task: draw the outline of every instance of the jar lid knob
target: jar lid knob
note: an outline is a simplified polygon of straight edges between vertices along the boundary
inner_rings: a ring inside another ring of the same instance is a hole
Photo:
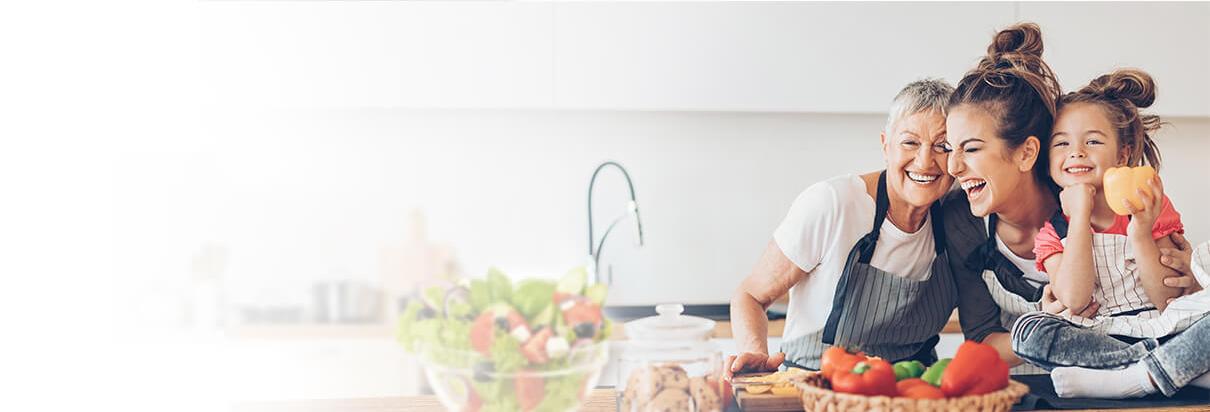
[[[684,310],[684,306],[681,304],[658,304],[655,309],[658,314],[663,317],[675,317],[680,315]]]

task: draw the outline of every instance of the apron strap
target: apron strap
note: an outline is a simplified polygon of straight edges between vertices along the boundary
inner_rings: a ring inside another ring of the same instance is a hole
[[[945,229],[943,223],[943,210],[939,201],[934,203],[930,208],[930,217],[936,255],[940,256],[946,253],[946,240]]]
[[[868,264],[871,261],[875,246],[880,234],[880,229],[889,210],[889,199],[887,191],[886,174],[886,170],[883,170],[880,174],[878,179],[875,202],[876,210],[871,231],[864,236],[859,241],[856,248],[860,250],[860,263]]]
[[[1049,221],[1054,228],[1060,239],[1066,238],[1068,234],[1068,222],[1062,212],[1062,208],[1056,210],[1054,214],[1050,217]]]
[[[848,254],[845,264],[834,293],[832,307],[826,322],[823,333],[822,340],[825,344],[833,345],[840,317],[844,307],[851,278],[850,274],[856,264],[860,262],[865,264],[869,263],[875,248],[882,224],[889,209],[889,200],[886,187],[886,169],[880,173],[877,188],[877,195],[875,199],[876,211],[872,230],[861,238]]]
[[[965,262],[968,268],[980,272],[989,270],[993,272],[997,280],[1004,289],[1031,302],[1036,302],[1040,301],[1043,290],[1034,286],[1025,280],[1023,272],[998,250],[996,239],[996,228],[998,220],[997,214],[991,214],[988,219],[988,237],[984,244],[974,250]]]

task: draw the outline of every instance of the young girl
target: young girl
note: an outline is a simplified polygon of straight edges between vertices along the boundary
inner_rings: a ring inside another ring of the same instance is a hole
[[[1132,397],[1161,391],[1169,395],[1195,379],[1210,381],[1210,377],[1196,378],[1210,370],[1210,356],[1199,349],[1182,349],[1164,361],[1143,362],[1156,347],[1187,330],[1197,329],[1195,342],[1210,338],[1210,320],[1202,321],[1210,311],[1210,293],[1200,291],[1184,296],[1184,290],[1164,286],[1163,279],[1173,273],[1160,263],[1159,247],[1173,247],[1168,235],[1184,231],[1179,215],[1165,195],[1158,176],[1148,182],[1150,191],[1138,190],[1144,206],[1137,208],[1124,201],[1129,216],[1116,215],[1104,195],[1102,181],[1107,168],[1145,165],[1160,168],[1160,152],[1149,134],[1159,127],[1159,117],[1139,114],[1139,108],[1149,107],[1154,99],[1154,83],[1149,75],[1139,70],[1119,70],[1093,80],[1088,86],[1062,97],[1049,148],[1050,176],[1062,189],[1060,197],[1062,215],[1057,215],[1036,235],[1034,252],[1039,269],[1047,274],[1057,299],[1070,309],[1058,315],[1031,313],[1021,317],[1014,325],[1012,333],[1013,350],[1020,358],[1052,371],[1057,392],[1062,396]],[[1122,369],[1127,377],[1119,387],[1096,376],[1097,372]],[[1095,316],[1088,318],[1076,315],[1093,302],[1100,304]]]

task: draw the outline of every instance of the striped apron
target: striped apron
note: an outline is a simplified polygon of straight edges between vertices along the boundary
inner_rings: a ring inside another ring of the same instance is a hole
[[[981,277],[994,301],[1000,309],[1001,323],[1006,330],[1010,330],[1017,319],[1027,313],[1040,311],[1040,302],[1043,290],[1030,284],[1024,277],[1024,273],[998,250],[996,243],[996,227],[999,219],[995,213],[988,217],[987,229],[988,233],[987,239],[983,245],[973,251],[966,261],[967,266],[974,270],[981,270]],[[1015,375],[1048,374],[1047,370],[1025,363],[1011,369],[1010,373]],[[1052,217],[1051,222],[1057,229],[1061,228],[1066,233],[1066,222],[1060,214],[1057,221]]]
[[[835,345],[858,350],[892,361],[917,360],[930,364],[936,360],[935,346],[939,339],[939,333],[956,305],[957,293],[948,264],[940,207],[936,203],[929,209],[936,254],[928,278],[920,282],[887,272],[870,264],[889,205],[886,189],[886,172],[882,171],[878,181],[875,216],[872,230],[858,241],[850,251],[835,291],[832,307],[823,330],[783,342],[780,350],[786,354],[785,366],[819,370],[821,354],[829,347]]]
[[[1128,236],[1119,234],[1093,233],[1092,241],[1094,269],[1096,276],[1092,299],[1101,305],[1093,319],[1072,314],[1070,309],[1053,316],[1063,318],[1074,324],[1106,334],[1136,338],[1160,338],[1181,332],[1210,313],[1210,292],[1204,290],[1177,298],[1161,313],[1148,298],[1139,278],[1139,270]],[[1056,232],[1066,245],[1067,225],[1061,228],[1056,225]],[[1060,213],[1057,219],[1064,219]]]

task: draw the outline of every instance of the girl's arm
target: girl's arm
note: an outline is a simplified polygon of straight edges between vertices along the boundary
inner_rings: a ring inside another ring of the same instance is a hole
[[[1082,184],[1066,187],[1060,194],[1062,207],[1069,217],[1068,234],[1063,252],[1052,255],[1042,263],[1051,279],[1051,284],[1057,299],[1075,313],[1079,313],[1091,303],[1095,284],[1095,269],[1093,261],[1092,227],[1091,222],[1092,200],[1096,189],[1089,185]]]
[[[1137,190],[1144,206],[1141,210],[1134,208],[1129,202],[1125,202],[1132,216],[1128,229],[1128,237],[1134,252],[1136,261],[1139,267],[1139,280],[1149,300],[1162,312],[1166,307],[1168,300],[1182,295],[1184,291],[1180,288],[1165,286],[1164,278],[1180,275],[1180,273],[1159,262],[1162,256],[1159,248],[1175,248],[1175,244],[1166,236],[1158,240],[1153,237],[1154,227],[1165,204],[1162,185],[1158,177],[1152,179],[1150,186],[1152,194],[1142,190]]]

